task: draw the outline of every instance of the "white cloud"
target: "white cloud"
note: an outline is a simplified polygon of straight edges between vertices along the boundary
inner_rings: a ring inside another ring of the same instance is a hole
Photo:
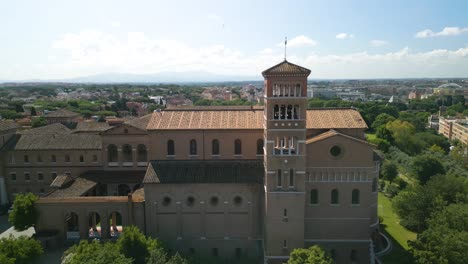
[[[371,46],[374,47],[380,47],[388,44],[388,42],[383,40],[371,40],[370,43]]]
[[[450,27],[445,27],[442,31],[439,32],[435,32],[429,29],[426,29],[416,33],[415,36],[417,38],[427,38],[431,37],[450,36],[456,36],[468,32],[468,28]]]
[[[304,35],[300,35],[298,36],[287,40],[287,47],[296,47],[313,46],[317,45],[317,42],[314,40]],[[282,43],[278,43],[277,46],[282,47],[284,46],[284,42],[280,42]]]
[[[120,37],[109,33],[91,30],[66,34],[52,45],[52,51],[48,54],[49,60],[36,67],[20,67],[14,71],[1,71],[0,79],[16,79],[39,78],[47,79],[58,78],[64,78],[112,72],[131,73],[142,73],[202,71],[228,75],[246,75],[261,78],[260,72],[265,69],[283,60],[283,49],[277,49],[266,48],[253,54],[247,54],[240,50],[227,47],[223,45],[213,45],[197,47],[181,41],[167,38],[154,38],[140,32],[132,32]],[[416,77],[467,77],[468,59],[468,46],[455,50],[441,49],[424,52],[413,52],[407,47],[394,52],[373,54],[365,51],[361,52],[337,55],[331,54],[315,54],[310,51],[297,49],[288,50],[288,60],[312,69],[312,78],[393,78]],[[296,45],[312,45],[309,38],[299,36],[292,44]]]
[[[338,39],[350,39],[354,38],[354,35],[353,34],[345,33],[340,33],[335,36],[337,40]]]

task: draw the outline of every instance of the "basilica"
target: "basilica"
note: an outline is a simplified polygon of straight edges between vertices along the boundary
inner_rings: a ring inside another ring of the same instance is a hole
[[[349,108],[307,109],[307,80],[310,70],[285,60],[262,72],[264,79],[264,106],[240,107],[184,107],[168,108],[112,127],[88,126],[74,132],[57,122],[30,133],[14,133],[14,126],[0,125],[0,131],[4,136],[1,149],[0,184],[6,188],[7,199],[12,199],[16,193],[33,192],[41,195],[36,204],[39,214],[36,231],[51,235],[43,239],[47,245],[72,243],[80,239],[97,238],[104,240],[116,239],[127,226],[136,225],[147,235],[161,239],[172,249],[181,253],[232,258],[253,258],[265,263],[285,263],[292,250],[318,244],[328,251],[337,263],[374,263],[374,242],[378,234],[379,220],[377,216],[377,184],[381,159],[364,135],[367,125],[357,110]]]

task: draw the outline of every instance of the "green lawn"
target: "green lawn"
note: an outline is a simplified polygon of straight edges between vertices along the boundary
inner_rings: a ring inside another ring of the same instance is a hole
[[[400,263],[411,263],[411,256],[408,250],[409,248],[407,242],[409,240],[416,240],[416,234],[406,229],[399,224],[399,219],[397,215],[393,212],[390,199],[385,196],[381,193],[379,193],[379,203],[378,212],[379,216],[383,219],[382,225],[385,229],[383,230],[392,241],[393,245],[393,249],[391,253],[383,257],[382,260],[385,264]]]

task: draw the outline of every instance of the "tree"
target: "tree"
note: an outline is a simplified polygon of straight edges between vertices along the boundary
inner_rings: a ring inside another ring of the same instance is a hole
[[[152,242],[151,240],[149,241],[147,239],[139,229],[135,226],[130,226],[125,228],[120,238],[118,239],[117,244],[120,251],[127,257],[133,259],[135,264],[144,264],[148,256],[149,258],[148,242]]]
[[[31,109],[30,114],[31,112],[31,116],[37,116],[37,114],[36,110],[34,106],[32,106]]]
[[[13,225],[15,229],[21,231],[27,229],[35,224],[38,216],[38,214],[34,206],[34,202],[37,201],[38,197],[31,193],[26,193],[24,194],[18,194],[15,198],[13,205],[13,210],[9,216],[9,222]]]
[[[317,245],[315,245],[307,249],[301,248],[297,248],[292,251],[290,255],[290,257],[287,263],[290,264],[332,264],[333,260],[329,257],[323,249]]]
[[[89,243],[83,239],[79,244],[72,247],[65,252],[62,259],[62,264],[79,264],[83,263],[92,264],[132,264],[132,259],[125,257],[118,249],[116,243],[106,243],[102,244],[96,240]]]
[[[381,173],[384,179],[388,180],[391,184],[394,180],[398,175],[398,169],[397,165],[393,162],[389,161],[385,161],[382,167]]]
[[[425,184],[432,176],[439,174],[445,174],[446,171],[443,165],[435,156],[428,154],[425,154],[417,156],[413,159],[412,169],[412,173],[415,178],[419,180],[421,184]]]
[[[389,122],[396,120],[394,119],[396,118],[386,113],[381,113],[383,114],[380,114],[376,117],[374,123],[373,121],[372,126],[371,124],[372,129],[377,130],[378,127],[385,125]]]
[[[11,236],[8,238],[2,238],[0,241],[0,263],[9,263],[10,260],[14,260],[10,263],[21,264],[27,264],[32,262],[38,257],[43,254],[43,250],[40,242],[34,239],[23,236],[16,238]]]
[[[42,117],[32,119],[32,122],[31,123],[33,128],[39,127],[47,125],[47,121],[44,117],[40,116]]]
[[[418,235],[417,240],[409,243],[412,248],[416,263],[421,264],[431,263],[436,264],[447,264],[445,263],[461,264],[468,263],[467,244],[468,246],[468,204],[452,204],[440,211],[434,213],[428,222],[428,229]]]

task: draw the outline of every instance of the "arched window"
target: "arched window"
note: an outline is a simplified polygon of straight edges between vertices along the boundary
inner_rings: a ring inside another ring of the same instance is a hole
[[[290,169],[289,180],[289,187],[294,187],[294,170],[292,169]]]
[[[282,173],[281,169],[278,169],[277,174],[277,187],[282,187]]]
[[[240,139],[236,139],[234,143],[235,147],[234,145],[234,154],[237,155],[241,155],[242,153],[242,146],[241,141]]]
[[[287,116],[286,119],[292,119],[293,117],[293,110],[292,105],[288,105],[287,108],[287,113],[286,111]]]
[[[173,140],[168,140],[167,143],[167,155],[175,155],[175,144]]]
[[[300,84],[296,84],[295,91],[295,95],[298,97],[302,96],[301,95],[301,88]]]
[[[310,192],[310,204],[318,204],[319,201],[318,196],[318,190],[316,189],[312,189]]]
[[[274,119],[279,119],[280,114],[279,107],[278,105],[274,105],[274,109],[273,116]]]
[[[280,110],[281,111],[280,114],[280,119],[285,119],[286,117],[286,107],[285,105],[281,105]]]
[[[190,142],[189,151],[190,155],[197,155],[197,143],[195,139],[194,139],[190,140]]]
[[[215,138],[212,142],[212,155],[219,155],[220,151],[219,146],[219,141],[216,139]]]
[[[108,154],[108,162],[117,162],[118,160],[118,153],[117,146],[112,144],[110,146],[109,144],[107,148]]]
[[[263,139],[258,139],[257,142],[257,149],[256,154],[258,155],[262,155],[264,154],[264,150],[263,149],[264,143]]]
[[[333,189],[331,192],[331,204],[339,204],[339,194],[337,189]]]
[[[360,191],[358,189],[354,189],[352,192],[352,204],[359,204],[360,202]]]
[[[133,161],[132,148],[130,145],[126,144],[127,145],[123,145],[122,150],[123,158],[123,162],[131,162]]]
[[[141,144],[140,143],[137,147],[137,162],[146,162],[147,160],[147,149],[145,145]]]
[[[57,156],[53,155],[51,157],[51,162],[55,163],[56,161],[56,157]]]

